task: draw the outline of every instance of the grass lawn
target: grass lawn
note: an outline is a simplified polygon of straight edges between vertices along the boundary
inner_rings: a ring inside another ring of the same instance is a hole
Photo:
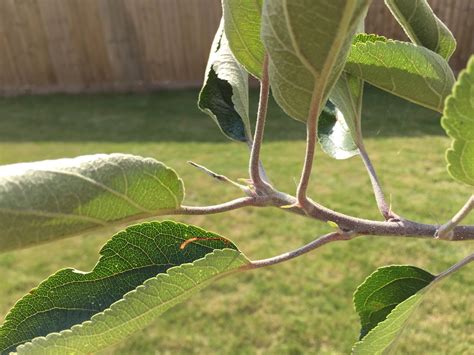
[[[353,290],[376,268],[383,265],[409,263],[437,274],[474,250],[474,243],[455,243],[409,239],[366,237],[347,242],[331,244],[288,263],[223,279],[165,314],[143,331],[104,353],[135,354],[161,353],[206,354],[251,354],[348,353],[359,332],[358,319],[352,305]],[[137,95],[61,95],[0,99],[0,164],[100,153],[123,152],[153,157],[176,169],[186,184],[186,204],[214,204],[239,196],[239,191],[215,182],[187,164],[186,160],[192,160],[233,178],[246,177],[248,153],[245,145],[226,141],[212,121],[195,108],[196,90]],[[444,154],[449,142],[439,125],[439,115],[368,87],[363,123],[368,149],[394,210],[405,217],[427,223],[442,223],[455,213],[473,190],[451,180],[445,169]],[[450,278],[429,295],[400,342],[399,353],[471,353],[474,348],[473,264]],[[177,217],[172,219],[195,224],[229,237],[251,258],[267,257],[298,247],[329,230],[327,225],[272,209],[243,209],[223,215]],[[99,234],[65,240],[24,250],[0,254],[0,321],[16,300],[56,270],[69,266],[84,270],[90,270],[97,260],[100,247],[114,232],[105,231]],[[310,190],[314,199],[336,210],[366,218],[379,218],[368,178],[358,156],[345,161],[331,160],[318,150]],[[262,154],[268,172],[278,189],[290,192],[295,190],[303,158],[305,129],[302,124],[288,118],[273,104],[270,109],[267,133]],[[474,223],[473,215],[465,223]]]

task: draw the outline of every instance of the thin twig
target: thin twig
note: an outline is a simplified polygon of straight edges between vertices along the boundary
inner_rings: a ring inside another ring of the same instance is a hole
[[[299,184],[297,190],[297,200],[300,206],[304,206],[307,200],[307,191],[312,170],[313,163],[316,143],[317,141],[317,135],[318,117],[320,113],[322,98],[322,92],[319,90],[314,90],[311,101],[310,108],[307,120],[307,135],[305,159]]]
[[[437,275],[435,280],[438,281],[451,274],[455,272],[469,263],[473,261],[474,261],[474,254],[471,254],[449,268],[438,275]]]
[[[337,241],[348,240],[353,239],[357,235],[350,233],[334,232],[322,236],[303,246],[299,248],[289,252],[281,254],[277,256],[265,259],[253,261],[248,265],[244,266],[244,269],[253,269],[270,266],[284,262],[300,256],[320,247],[331,242]]]
[[[206,206],[186,206],[184,205],[177,209],[165,214],[190,215],[198,215],[213,214],[225,212],[249,206],[263,206],[266,202],[266,198],[252,197],[244,197],[236,199],[221,204]]]
[[[262,180],[270,185],[271,185],[270,179],[269,178],[266,172],[262,162],[260,159],[258,163],[259,164],[259,168],[260,176]],[[253,142],[253,138],[247,142],[250,153],[252,152]]]
[[[385,220],[398,219],[400,217],[393,213],[390,208],[386,201],[381,185],[379,181],[374,167],[368,155],[364,145],[362,143],[359,148],[360,155],[367,170],[371,182],[375,197],[378,208]]]
[[[239,188],[247,194],[249,194],[249,188],[246,186],[238,183],[234,181],[227,177],[227,176],[216,173],[212,171],[206,167],[191,161],[188,161],[189,164],[193,166],[202,171],[213,178],[221,182],[228,183]]]
[[[268,55],[265,54],[262,72],[262,78],[260,84],[260,94],[258,111],[255,132],[250,156],[249,167],[249,175],[257,191],[261,190],[264,191],[268,191],[271,189],[267,182],[262,179],[262,171],[263,169],[260,160],[260,153],[263,140],[264,130],[267,112],[270,86],[268,72]]]
[[[452,232],[453,228],[459,224],[470,212],[474,207],[474,194],[468,200],[464,206],[458,211],[456,215],[451,218],[448,222],[441,226],[439,228],[436,233],[436,237],[442,239],[448,239],[448,240],[452,238]]]

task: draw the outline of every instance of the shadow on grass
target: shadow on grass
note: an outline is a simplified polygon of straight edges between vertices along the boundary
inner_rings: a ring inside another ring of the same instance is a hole
[[[65,142],[77,141],[134,142],[192,141],[221,142],[226,141],[213,121],[197,109],[196,102],[198,90],[182,90],[180,91],[162,91],[145,94],[109,94],[28,96],[0,99],[0,142],[60,141]],[[367,85],[363,117],[364,136],[369,137],[439,135],[444,134],[439,123],[439,114],[415,105]],[[305,130],[303,124],[287,117],[275,103],[271,102],[265,140],[305,140]],[[257,90],[251,92],[251,112],[256,112]]]

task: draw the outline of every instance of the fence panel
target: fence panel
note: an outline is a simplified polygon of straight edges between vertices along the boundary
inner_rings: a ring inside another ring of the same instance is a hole
[[[220,0],[0,0],[0,95],[53,92],[84,92],[114,90],[146,90],[162,87],[198,86],[202,80],[210,45],[221,15]],[[458,48],[451,62],[455,69],[463,68],[468,58],[474,51],[474,0],[430,0],[434,10],[453,32],[458,41]],[[405,35],[381,0],[374,0],[367,19],[367,30],[393,38],[406,39]]]

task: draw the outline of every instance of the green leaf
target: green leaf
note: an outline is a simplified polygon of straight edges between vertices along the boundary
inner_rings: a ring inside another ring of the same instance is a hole
[[[72,269],[61,270],[46,280],[15,304],[0,329],[0,352],[14,351],[20,344],[34,340],[17,349],[18,353],[91,353],[126,338],[132,333],[144,327],[166,310],[189,297],[215,279],[248,263],[247,259],[239,252],[233,243],[213,233],[207,232],[197,227],[167,221],[140,224],[129,228],[115,235],[101,250],[101,257],[92,271],[86,273]]]
[[[212,45],[205,74],[204,83],[198,98],[198,105],[199,109],[210,116],[218,125],[223,133],[229,138],[238,141],[247,142],[251,136],[249,118],[248,75],[244,68],[240,66],[233,56],[228,43],[224,30],[223,20],[222,20]]]
[[[359,152],[357,145],[355,143],[350,130],[343,116],[342,112],[335,107],[330,101],[328,101],[319,118],[318,125],[318,140],[324,152],[336,159],[346,159],[358,154]]]
[[[451,94],[446,101],[444,113],[441,123],[447,134],[453,139],[451,148],[448,149],[447,154],[448,170],[452,177],[461,182],[474,186],[474,56],[471,56],[466,69],[461,72]]]
[[[364,16],[371,0],[335,0],[330,2],[321,0],[306,1],[302,0],[273,0],[264,2],[262,20],[262,38],[270,58],[269,69],[270,81],[275,99],[285,112],[295,119],[306,122],[313,97],[320,103],[325,103],[329,93],[342,71],[353,35]]]
[[[361,339],[380,322],[386,319],[387,315],[399,304],[429,284],[435,277],[429,273],[416,267],[403,265],[401,266],[391,266],[379,268],[372,274],[359,286],[354,295],[354,302],[356,310],[360,317],[361,321]]]
[[[263,0],[222,0],[225,34],[228,40],[230,48],[235,58],[249,73],[258,78],[261,78],[265,50],[262,42],[260,38],[261,24],[261,16]]]
[[[385,0],[385,3],[413,43],[423,46],[439,54],[447,60],[451,57],[456,48],[456,41],[450,31],[446,26],[435,14],[426,0]]]
[[[441,280],[451,275],[467,265],[474,260],[474,254],[471,254],[436,276],[414,266],[400,265],[381,267],[371,275],[359,286],[354,295],[354,303],[361,320],[361,331],[360,340],[353,347],[353,354],[385,354],[393,352],[400,336],[411,316],[423,299],[427,292],[432,290]]]
[[[129,220],[145,218],[180,207],[184,194],[183,184],[174,171],[154,159],[122,154],[105,155],[101,154],[75,158],[0,166],[0,251],[24,247],[44,242],[79,234],[94,229]]]
[[[355,308],[361,319],[361,328],[360,341],[356,343],[353,349],[353,354],[381,354],[394,345],[410,316],[420,303],[428,286],[435,280],[435,276],[423,270],[412,266],[400,265],[379,268],[364,281],[355,292],[354,297]]]
[[[343,72],[330,94],[330,99],[342,113],[341,119],[345,121],[346,126],[349,128],[351,136],[356,145],[358,146],[362,145],[361,115],[364,84],[364,81],[350,74]]]
[[[340,76],[329,95],[330,99],[337,107],[336,113],[330,120],[324,119],[325,122],[332,122],[329,132],[324,125],[319,124],[318,129],[318,136],[325,152],[335,159],[346,159],[360,153],[359,149],[363,149],[363,141],[361,125],[362,102],[363,102],[364,81],[344,71]],[[358,32],[364,32],[364,21],[361,21],[356,30]],[[324,139],[325,135],[328,139]]]
[[[363,35],[355,37],[345,67],[345,71],[364,80],[377,87],[425,107],[442,112],[445,99],[449,94],[454,82],[454,76],[446,60],[431,50],[410,43],[384,39],[379,36],[369,36]]]

